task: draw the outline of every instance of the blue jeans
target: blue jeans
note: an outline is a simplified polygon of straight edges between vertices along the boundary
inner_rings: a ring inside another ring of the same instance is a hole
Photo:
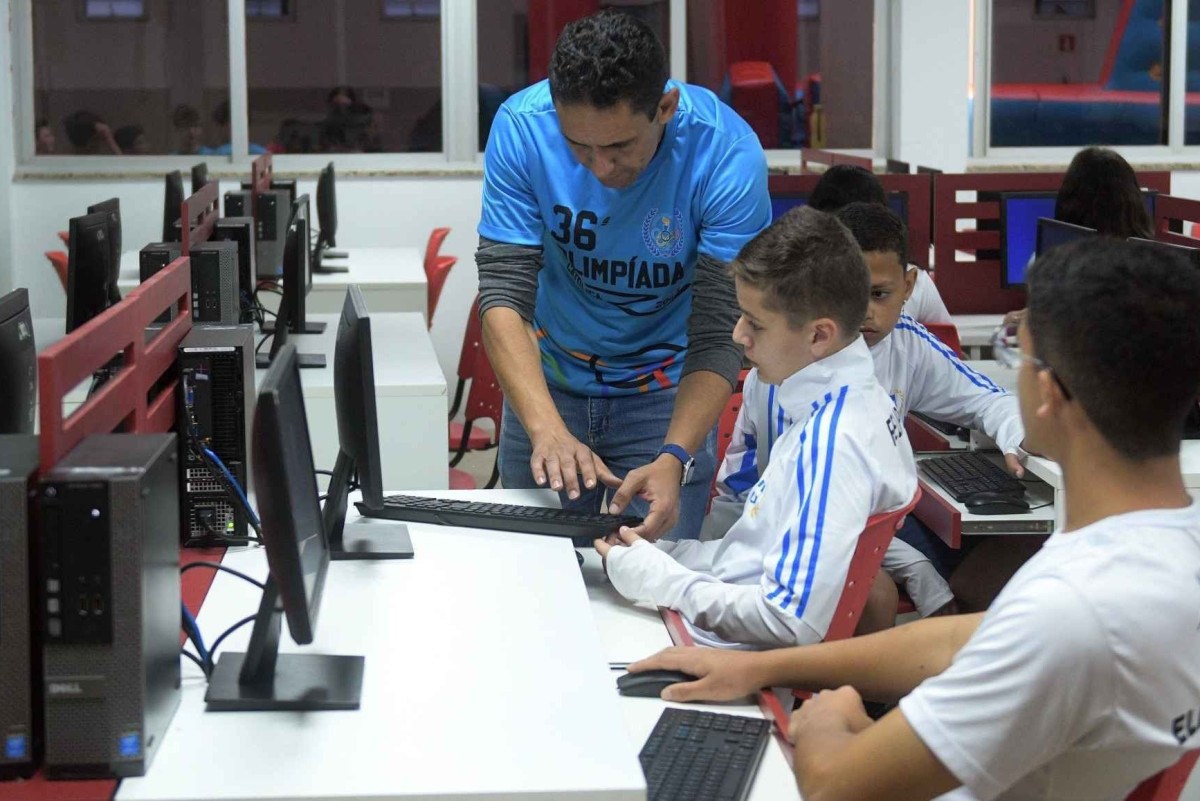
[[[571,434],[597,454],[617,476],[623,478],[628,472],[653,460],[664,441],[674,407],[677,389],[671,388],[648,393],[608,398],[576,396],[551,387],[550,393],[558,411]],[[699,534],[716,468],[714,428],[708,435],[702,448],[694,454],[695,466],[692,478],[681,490],[679,516],[676,526],[663,535],[668,539],[696,539]],[[505,401],[498,459],[502,485],[506,488],[535,488],[530,463],[532,448],[528,435],[510,406]],[[572,501],[563,492],[559,493],[563,508],[592,512],[600,512],[612,491],[600,484],[591,491],[581,486],[580,497]],[[644,516],[648,513],[648,504],[639,498],[633,498],[628,513]]]

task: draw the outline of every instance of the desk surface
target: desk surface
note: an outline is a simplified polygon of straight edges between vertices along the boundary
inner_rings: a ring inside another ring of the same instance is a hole
[[[1200,440],[1183,440],[1181,448],[1181,470],[1185,487],[1192,489],[1200,489]],[[1030,471],[1056,489],[1064,489],[1064,484],[1062,470],[1059,464],[1048,459],[1037,457],[1031,457],[1026,465]]]
[[[329,266],[344,266],[350,268],[348,273],[314,273],[312,291],[344,291],[347,285],[352,283],[360,285],[364,290],[390,287],[399,283],[418,284],[423,288],[426,283],[422,255],[417,247],[376,247],[372,248],[347,248],[339,249],[348,254],[346,259],[325,259]]]
[[[955,314],[950,316],[958,332],[961,346],[974,348],[990,345],[993,332],[1002,323],[1004,315],[998,314]]]

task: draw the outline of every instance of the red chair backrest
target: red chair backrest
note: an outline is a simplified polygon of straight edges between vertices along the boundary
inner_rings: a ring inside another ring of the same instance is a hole
[[[1127,801],[1178,801],[1200,755],[1200,750],[1194,750],[1187,753],[1174,765],[1145,780],[1127,797]]]
[[[470,309],[463,340],[458,367],[458,378],[463,381],[472,379],[475,374],[477,354],[483,352],[482,337],[482,325],[479,312],[479,299],[477,295]]]
[[[495,429],[495,441],[499,442],[503,404],[503,393],[485,349],[481,344],[476,355],[475,370],[467,398],[464,414],[465,421],[473,421],[487,418],[493,422]]]
[[[956,327],[951,323],[925,323],[924,326],[927,330],[955,352],[960,358],[963,357],[963,351],[961,347],[960,339]]]
[[[722,461],[732,439],[735,423],[742,406],[743,396],[740,390],[733,393],[718,420],[717,429],[716,456],[718,466]]]
[[[731,94],[731,105],[750,126],[758,136],[764,148],[778,148],[780,140],[779,94],[771,64],[764,61],[740,61],[730,64],[729,71]]]
[[[873,583],[879,572],[885,552],[892,539],[920,498],[922,491],[918,488],[912,499],[903,507],[894,511],[876,515],[869,518],[856,546],[839,601],[825,637],[825,641],[848,639],[853,635],[864,608]]]
[[[432,230],[428,240],[423,262],[425,271],[427,276],[432,268],[436,265],[438,254],[443,243],[450,231],[449,227],[440,227]]]
[[[68,287],[68,267],[69,261],[67,253],[63,251],[47,251],[45,254],[59,278],[65,291]]]

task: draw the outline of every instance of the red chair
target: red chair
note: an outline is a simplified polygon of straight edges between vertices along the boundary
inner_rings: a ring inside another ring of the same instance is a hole
[[[450,228],[435,228],[431,233],[427,243],[424,259],[424,270],[427,281],[427,327],[431,327],[434,313],[441,293],[451,269],[457,262],[457,257],[439,255],[439,251],[446,237],[450,233]]]
[[[459,411],[466,385],[475,375],[477,358],[484,350],[482,340],[482,328],[477,297],[470,310],[459,359],[457,384],[449,413],[450,418],[448,450],[454,451],[458,454],[450,463],[452,467],[457,465],[466,451],[485,450],[494,444],[492,437],[485,431],[470,431],[467,426],[452,419]]]
[[[476,421],[488,419],[492,422],[494,433],[491,448],[499,444],[503,405],[503,392],[485,351],[481,346],[478,351],[470,389],[467,395],[465,411],[465,420],[462,426],[463,436],[459,444],[459,448],[451,462],[452,475],[456,472],[453,468],[467,451],[472,429]],[[485,487],[489,489],[495,487],[499,479],[498,452],[491,477]]]
[[[68,231],[60,231],[56,233],[64,245],[69,246],[69,242],[70,240]]]
[[[951,323],[925,323],[924,326],[928,331],[949,347],[962,359],[964,354],[956,327]]]
[[[763,61],[740,61],[729,64],[729,73],[731,105],[750,126],[758,136],[763,148],[772,149],[780,147],[780,97],[775,74],[770,63]]]
[[[49,251],[44,254],[51,264],[59,279],[65,291],[68,286],[68,253],[61,251]]]
[[[1187,753],[1174,765],[1145,780],[1127,797],[1127,801],[1178,801],[1200,755],[1200,750],[1194,750]]]

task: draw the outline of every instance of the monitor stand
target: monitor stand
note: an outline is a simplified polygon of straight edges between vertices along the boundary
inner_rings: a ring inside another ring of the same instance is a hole
[[[327,365],[326,356],[323,354],[301,353],[297,352],[297,359],[299,368],[325,368]],[[256,355],[255,365],[257,369],[265,369],[270,366],[272,359],[271,355],[260,353]]]
[[[349,265],[331,265],[324,263],[324,259],[347,258],[347,253],[343,251],[330,251],[319,245],[313,252],[311,263],[311,272],[317,274],[349,273]]]
[[[406,525],[389,525],[381,523],[351,524],[352,532],[346,532],[345,519],[347,512],[347,501],[351,477],[354,473],[355,463],[344,451],[340,451],[333,470],[323,514],[324,527],[327,535],[331,560],[378,560],[411,559],[415,555]]]
[[[243,653],[221,653],[209,681],[205,699],[208,711],[306,711],[355,710],[360,709],[364,656],[278,653],[282,616],[278,586],[273,574],[266,581],[247,651]]]
[[[318,334],[323,333],[326,329],[326,323],[321,321],[311,322],[306,320],[302,325],[301,330],[295,330],[295,327],[289,325],[289,333],[294,334]],[[275,329],[275,323],[267,320],[260,328],[261,333],[272,333]]]

